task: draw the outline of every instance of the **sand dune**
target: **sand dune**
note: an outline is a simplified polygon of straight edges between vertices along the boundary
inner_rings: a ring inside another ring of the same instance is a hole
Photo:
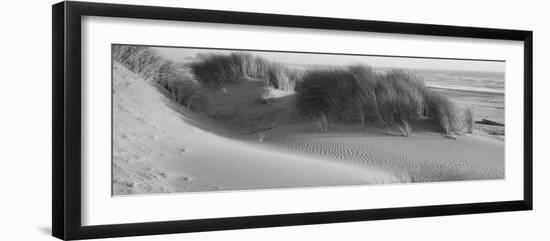
[[[193,191],[251,189],[341,185],[379,183],[393,183],[406,181],[379,168],[366,165],[357,166],[351,163],[331,161],[277,152],[268,148],[258,148],[257,144],[219,136],[203,130],[191,124],[198,121],[182,115],[176,110],[174,105],[149,83],[116,62],[113,71],[113,194],[152,193]]]
[[[389,135],[379,128],[350,129],[336,127],[325,133],[319,133],[314,124],[287,124],[268,131],[264,142],[259,142],[256,135],[238,136],[229,132],[221,134],[223,129],[193,113],[186,112],[175,105],[150,83],[142,79],[116,62],[113,71],[113,194],[153,193],[221,190],[234,190],[367,184],[493,179],[504,178],[504,142],[490,137],[471,135],[460,136],[456,139],[450,139],[429,130],[418,131],[409,137]]]

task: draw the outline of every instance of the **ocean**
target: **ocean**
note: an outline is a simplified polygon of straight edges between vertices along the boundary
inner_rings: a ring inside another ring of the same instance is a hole
[[[467,71],[445,70],[412,70],[427,86],[431,87],[444,89],[459,90],[493,93],[496,94],[504,94],[505,86],[505,76],[504,72],[479,72]]]
[[[485,119],[505,124],[505,73],[463,71],[447,70],[408,70],[415,73],[420,80],[424,81],[425,85],[432,88],[448,98],[455,103],[458,108],[462,110],[470,110],[473,112],[475,121],[480,121]],[[499,131],[499,135],[504,135],[504,128]]]

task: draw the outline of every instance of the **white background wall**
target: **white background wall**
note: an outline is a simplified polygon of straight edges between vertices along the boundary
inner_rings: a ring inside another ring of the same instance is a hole
[[[361,1],[340,0],[336,1],[294,0],[261,1],[247,0],[198,0],[186,1],[164,0],[125,0],[111,2],[181,6],[195,8],[274,13],[425,23],[534,30],[534,175],[535,211],[517,212],[379,221],[215,232],[124,238],[115,240],[230,240],[444,240],[549,240],[550,194],[548,190],[550,161],[546,149],[550,129],[546,126],[549,119],[550,94],[546,88],[550,88],[550,73],[547,69],[550,43],[550,19],[545,1],[477,1],[473,0],[445,1],[430,0],[400,1],[395,0]],[[51,38],[51,5],[54,1],[28,0],[5,2],[1,8],[0,95],[0,149],[2,154],[0,172],[0,240],[54,240],[49,235],[51,228]]]

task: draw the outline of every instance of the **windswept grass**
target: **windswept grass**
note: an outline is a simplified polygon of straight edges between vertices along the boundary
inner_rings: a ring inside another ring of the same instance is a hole
[[[290,92],[294,92],[296,83],[302,78],[303,71],[294,70],[277,63],[272,63],[268,69],[267,74],[267,78],[270,85],[277,89],[284,91]]]
[[[171,61],[165,61],[163,65],[159,68],[156,82],[167,91],[175,102],[190,109],[194,109],[195,105],[201,103],[202,99],[202,89],[199,82],[195,80],[186,67],[180,64],[177,64]]]
[[[402,131],[404,135],[411,135],[411,130],[410,124],[414,121],[422,118],[426,108],[425,101],[425,93],[430,91],[422,83],[409,73],[399,70],[393,70],[386,73],[376,76],[375,94],[378,102],[378,107],[379,119],[389,128],[395,125]]]
[[[309,117],[316,119],[328,119],[333,121],[346,122],[353,122],[362,118],[360,113],[363,102],[364,93],[361,89],[361,84],[360,79],[356,77],[353,73],[344,69],[333,69],[329,70],[317,70],[306,73],[302,80],[298,89],[296,106],[299,112],[302,116]]]
[[[229,84],[236,83],[244,79],[250,78],[265,81],[266,84],[278,89],[288,91],[293,91],[296,81],[299,77],[299,73],[279,64],[271,62],[263,58],[246,53],[235,52],[227,55],[221,54],[215,54],[204,56],[198,61],[190,65],[191,69],[197,80],[209,87],[216,88],[223,88]]]
[[[302,116],[318,120],[328,116],[330,121],[343,122],[360,122],[362,126],[368,121],[379,121],[389,129],[397,126],[406,137],[412,133],[411,123],[416,120],[430,119],[440,127],[441,131],[449,135],[460,133],[462,124],[455,106],[451,101],[428,88],[412,74],[401,70],[392,70],[385,73],[377,73],[369,66],[356,65],[347,67],[328,70],[313,70],[306,73],[297,89],[297,109]]]
[[[434,121],[439,126],[441,131],[449,135],[457,134],[462,131],[462,121],[455,105],[450,100],[445,97],[440,95],[433,91],[429,90],[425,92],[426,113],[426,117]]]
[[[257,78],[260,72],[265,72],[265,70],[260,70],[260,68],[267,68],[267,65],[263,64],[260,59],[256,58],[249,54],[241,53],[233,53],[229,55],[214,54],[206,56],[197,62],[191,64],[192,71],[199,81],[211,87],[222,88],[227,84],[236,82],[242,79],[241,77]]]
[[[470,109],[468,109],[464,111],[464,112],[465,125],[466,133],[472,134],[473,133],[474,125],[475,127],[474,116],[473,111]]]
[[[188,68],[184,66],[165,59],[157,54],[154,50],[148,47],[139,46],[113,45],[112,52],[113,60],[125,65],[131,71],[140,75],[145,79],[149,80],[157,84],[177,103],[188,108],[194,109],[194,103],[200,103],[201,84],[194,79]]]
[[[164,60],[159,56],[153,50],[148,47],[139,46],[113,45],[112,52],[113,61],[114,60],[124,65],[131,71],[135,73],[140,74],[143,78],[148,79],[153,79],[155,78],[159,68],[163,65]]]
[[[378,108],[378,101],[376,91],[378,80],[374,71],[371,67],[363,65],[352,65],[347,68],[348,71],[352,73],[359,83],[360,87],[361,94],[359,102],[360,106],[358,110],[361,124],[363,127],[368,119],[380,119],[381,117],[380,112]]]

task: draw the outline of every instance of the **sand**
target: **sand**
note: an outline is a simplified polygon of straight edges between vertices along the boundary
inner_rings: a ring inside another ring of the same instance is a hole
[[[404,183],[413,182],[497,179],[504,177],[504,141],[485,136],[473,135],[460,136],[453,140],[428,130],[418,130],[410,137],[389,135],[378,128],[354,129],[336,126],[326,133],[317,133],[315,123],[284,125],[268,131],[263,142],[259,142],[256,135],[240,136],[218,132],[220,128],[192,113],[186,112],[173,104],[155,86],[131,72],[115,62],[113,72],[113,195],[177,192],[327,186]]]
[[[170,102],[153,86],[121,65],[115,63],[113,74],[114,87],[113,94],[113,195],[174,192],[220,190],[235,190],[292,187],[323,186],[380,183],[397,183],[403,181],[391,174],[373,167],[364,166],[358,167],[350,163],[336,162],[277,152],[268,148],[257,148],[255,144],[231,139],[213,134],[195,126],[194,121],[180,114]]]
[[[264,142],[272,144],[282,150],[304,155],[313,156],[317,158],[364,164],[382,169],[411,182],[423,182],[498,179],[504,177],[504,162],[503,141],[493,138],[474,135],[468,135],[460,136],[455,139],[448,138],[438,133],[425,131],[415,132],[412,136],[406,137],[391,135],[371,129],[367,130],[356,128],[354,133],[342,133],[341,128],[336,127],[327,133],[296,135],[283,136],[279,133],[285,130],[273,130],[280,135],[273,138],[267,138]]]

